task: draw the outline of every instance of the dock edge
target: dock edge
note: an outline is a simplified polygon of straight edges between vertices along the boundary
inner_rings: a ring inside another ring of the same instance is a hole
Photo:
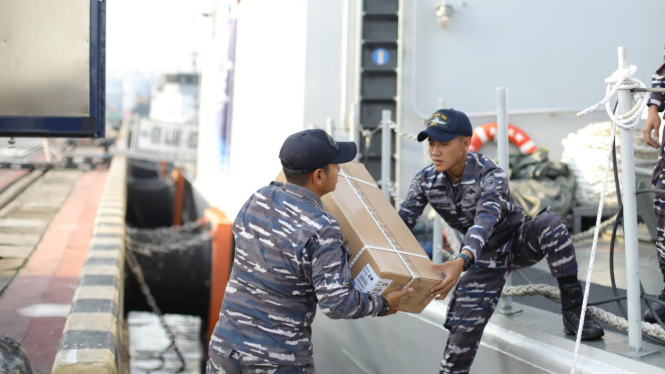
[[[95,220],[88,256],[82,269],[77,287],[62,335],[52,370],[53,374],[72,373],[121,373],[123,345],[122,339],[125,247],[125,218],[127,195],[127,161],[126,157],[115,155],[112,161]]]

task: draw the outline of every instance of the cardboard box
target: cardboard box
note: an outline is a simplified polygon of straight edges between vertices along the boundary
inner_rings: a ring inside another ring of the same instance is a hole
[[[342,165],[336,190],[326,195],[322,199],[326,210],[336,218],[341,226],[346,244],[351,254],[350,260],[352,276],[358,290],[384,295],[389,292],[401,289],[408,285],[415,290],[402,298],[398,310],[406,312],[419,313],[426,307],[433,298],[429,296],[429,290],[443,279],[441,275],[430,267],[430,260],[416,239],[398,215],[395,209],[377,186],[362,163],[352,162]],[[282,173],[277,180],[285,181]]]

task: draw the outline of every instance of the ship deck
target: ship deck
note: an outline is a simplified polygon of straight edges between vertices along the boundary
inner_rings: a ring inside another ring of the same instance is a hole
[[[432,302],[420,315],[400,313],[396,317],[349,321],[332,321],[319,312],[314,325],[315,360],[320,373],[348,372],[369,373],[436,373],[445,345],[448,331],[443,328],[449,299]],[[513,297],[513,309],[522,311],[513,315],[494,314],[485,330],[471,373],[570,373],[576,337],[564,335],[559,304],[542,296]],[[638,358],[630,357],[627,334],[602,323],[606,333],[600,341],[582,342],[577,363],[577,373],[665,373],[665,347],[643,341],[643,351],[651,354]],[[598,301],[614,297],[611,287],[609,264],[609,241],[604,238],[599,243],[595,259],[590,297],[590,301]],[[658,295],[665,285],[659,269],[654,246],[647,242],[639,242],[641,280],[647,293]],[[556,286],[556,280],[550,275],[546,261],[542,261],[536,265],[512,274],[513,285],[526,285],[525,277],[531,282]],[[615,260],[615,276],[619,295],[625,295],[625,260],[623,243],[619,240],[616,246]],[[585,282],[591,250],[591,241],[576,243],[580,280]],[[621,317],[615,302],[598,307]],[[382,356],[393,358],[384,361],[374,359]]]

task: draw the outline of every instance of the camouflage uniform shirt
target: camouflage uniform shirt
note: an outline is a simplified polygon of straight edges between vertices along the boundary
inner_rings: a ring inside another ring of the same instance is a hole
[[[657,219],[656,226],[657,230],[656,247],[658,255],[658,259],[661,270],[665,278],[665,198],[661,195],[655,193],[654,202],[654,209]],[[660,147],[658,161],[652,174],[652,183],[656,189],[665,189],[665,161],[664,157],[665,149],[665,143],[660,138]],[[665,54],[664,56],[664,62],[654,73],[652,79],[652,88],[665,88]],[[659,112],[665,110],[665,93],[658,93],[654,92],[650,94],[650,98],[647,103],[648,106],[653,105],[658,107]]]
[[[652,78],[652,88],[665,88],[665,54],[664,56],[664,61],[662,65],[657,69]],[[656,92],[650,94],[650,98],[647,103],[647,106],[654,105],[658,107],[660,112],[665,110],[665,93],[654,93]]]
[[[236,251],[232,272],[226,290],[219,319],[211,341],[211,352],[224,355],[233,350],[242,353],[246,361],[253,364],[301,365],[313,363],[311,328],[318,302],[320,310],[331,318],[358,318],[377,314],[383,306],[382,297],[360,292],[353,288],[348,260],[349,252],[343,244],[342,233],[338,222],[322,209],[323,205],[320,199],[309,189],[289,183],[274,182],[253,194],[243,207],[234,222],[233,231],[236,238]]]
[[[399,214],[403,221],[412,228],[428,203],[451,226],[465,235],[460,248],[469,250],[477,260],[482,249],[487,246],[494,251],[510,251],[509,242],[522,224],[525,215],[521,207],[515,203],[509,190],[507,175],[490,159],[484,155],[467,151],[467,160],[461,181],[453,182],[446,172],[437,172],[432,164],[417,173],[413,180],[405,202],[400,207]]]

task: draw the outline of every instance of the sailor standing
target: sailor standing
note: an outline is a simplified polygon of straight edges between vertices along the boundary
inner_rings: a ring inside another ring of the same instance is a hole
[[[665,161],[663,158],[664,151],[662,141],[659,141],[659,131],[661,123],[659,112],[665,111],[665,93],[660,93],[652,92],[647,103],[648,109],[648,115],[643,132],[647,144],[655,148],[660,148],[658,162],[652,174],[652,182],[655,189],[665,189]],[[657,219],[657,231],[656,248],[658,256],[659,265],[665,281],[665,196],[661,194],[655,194],[654,207]],[[664,57],[664,63],[657,69],[652,78],[652,88],[665,88],[665,54]],[[658,315],[660,319],[665,321],[665,306],[658,304],[654,304],[654,310]],[[648,308],[644,315],[644,321],[652,323],[656,323],[656,319]],[[665,288],[658,297],[660,301],[665,301]],[[652,138],[652,130],[654,130],[654,138]]]
[[[225,293],[219,319],[211,339],[206,373],[240,373],[314,373],[311,328],[317,305],[330,318],[355,319],[368,316],[383,316],[395,313],[399,298],[407,294],[411,289],[390,292],[384,298],[354,289],[348,262],[349,253],[343,242],[341,228],[336,220],[323,209],[321,197],[335,189],[340,165],[355,159],[357,148],[354,142],[336,142],[322,130],[307,130],[288,136],[281,149],[280,156],[287,183],[274,182],[254,193],[240,211],[233,225],[233,231],[237,242],[233,268]]]
[[[427,129],[419,133],[418,141],[428,140],[430,155],[433,163],[416,174],[405,201],[398,210],[400,216],[411,229],[428,203],[450,226],[465,234],[460,253],[452,260],[432,267],[444,272],[447,276],[440,284],[432,288],[431,293],[441,300],[455,287],[444,326],[450,331],[439,373],[467,373],[470,369],[485,327],[497,304],[508,273],[512,270],[531,266],[546,257],[552,274],[557,279],[561,293],[564,333],[571,335],[577,334],[583,298],[583,292],[577,277],[578,266],[576,261],[575,250],[564,219],[547,207],[534,218],[527,215],[514,201],[508,187],[508,176],[487,156],[468,151],[472,134],[471,122],[464,113],[450,109],[441,109],[429,117]],[[583,324],[582,340],[598,339],[604,335],[603,328],[587,315]]]

